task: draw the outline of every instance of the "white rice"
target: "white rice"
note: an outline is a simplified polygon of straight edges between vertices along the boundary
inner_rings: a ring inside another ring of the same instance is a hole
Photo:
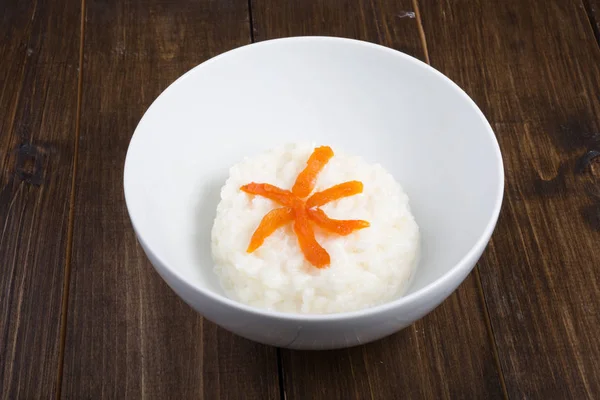
[[[231,298],[258,308],[293,313],[335,313],[362,309],[390,301],[402,295],[407,288],[415,267],[419,244],[419,229],[409,209],[408,197],[393,177],[378,164],[370,165],[359,157],[346,155],[333,147],[335,155],[319,175],[315,191],[323,190],[337,184],[352,180],[363,181],[364,193],[331,202],[322,208],[331,219],[361,219],[370,222],[370,227],[342,236],[324,232],[315,227],[316,239],[330,254],[331,265],[321,270],[308,263],[299,247],[291,224],[279,229],[265,240],[262,246],[249,255],[246,251],[251,236],[266,213],[279,206],[270,200],[242,192],[240,187],[251,182],[268,183],[290,190],[297,176],[304,168],[315,146],[294,144],[273,149],[253,158],[247,158],[230,169],[230,175],[222,191],[212,232],[212,249],[216,273],[226,294]]]

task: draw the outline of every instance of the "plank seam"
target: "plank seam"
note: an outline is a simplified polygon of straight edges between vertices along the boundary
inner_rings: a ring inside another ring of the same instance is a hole
[[[499,378],[504,397],[505,399],[509,399],[508,392],[505,380],[503,369],[501,364],[497,345],[494,334],[487,302],[483,288],[479,268],[477,265],[474,270],[475,271],[476,281],[480,298],[483,303],[483,310],[485,319],[486,329],[490,338],[492,346],[492,350],[497,369],[499,374]]]
[[[254,25],[252,9],[252,0],[248,0],[248,7],[249,21],[250,37],[251,43],[255,43],[254,30]]]
[[[589,22],[598,46],[600,46],[600,21],[595,21],[594,14],[592,9],[592,5],[589,0],[582,0],[582,4],[587,16]]]
[[[280,400],[286,400],[287,398],[285,390],[285,383],[283,365],[281,353],[281,348],[277,348],[276,350],[278,375],[279,387]]]
[[[422,45],[425,59],[425,62],[430,65],[431,65],[428,49],[426,38],[423,26],[419,8],[418,0],[412,0],[418,30]]]
[[[64,361],[66,341],[68,313],[68,306],[70,283],[71,270],[73,247],[73,239],[75,208],[75,195],[79,146],[79,140],[81,123],[83,72],[84,29],[85,25],[86,0],[81,0],[80,38],[79,59],[78,84],[74,146],[73,166],[72,173],[71,189],[69,203],[69,208],[65,262],[63,289],[63,297],[61,307],[61,316],[60,337],[57,378],[56,399],[60,399],[62,395],[62,390],[64,367]]]

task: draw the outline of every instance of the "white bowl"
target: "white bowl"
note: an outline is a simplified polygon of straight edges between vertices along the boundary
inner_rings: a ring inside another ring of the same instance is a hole
[[[501,155],[493,131],[478,107],[460,88],[436,70],[411,57],[385,47],[348,39],[317,37],[302,37],[267,41],[239,48],[207,61],[182,76],[158,97],[139,123],[128,150],[124,174],[125,195],[130,217],[140,242],[152,264],[172,289],[185,301],[206,318],[239,335],[263,343],[290,348],[325,349],[345,347],[373,341],[400,330],[431,311],[449,296],[471,271],[490,238],[501,207],[504,179]],[[382,164],[400,182],[410,197],[411,207],[422,233],[422,255],[409,293],[394,301],[361,311],[326,315],[303,315],[263,311],[226,298],[214,274],[210,246],[210,233],[220,191],[231,165],[278,144],[310,141],[325,144],[362,156],[369,162]]]

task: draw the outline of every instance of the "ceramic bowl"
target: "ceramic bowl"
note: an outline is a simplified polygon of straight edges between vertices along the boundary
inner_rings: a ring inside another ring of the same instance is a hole
[[[300,37],[261,42],[229,51],[197,66],[168,87],[147,110],[131,139],[124,170],[124,190],[129,214],[138,239],[152,264],[169,286],[186,302],[207,319],[243,337],[266,344],[298,349],[331,349],[362,344],[392,334],[427,314],[448,297],[471,271],[490,239],[501,208],[504,181],[502,157],[493,131],[478,107],[457,85],[431,67],[407,55],[385,47],[348,39],[317,37]],[[421,255],[414,280],[406,295],[388,303],[360,311],[326,315],[285,314],[253,308],[226,298],[213,271],[209,237],[221,190],[231,165],[279,144],[308,141],[329,145],[382,165],[395,176],[409,195],[412,210],[422,232]]]

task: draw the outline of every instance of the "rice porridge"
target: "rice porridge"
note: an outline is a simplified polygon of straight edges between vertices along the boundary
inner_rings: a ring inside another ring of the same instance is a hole
[[[410,211],[408,198],[394,178],[380,164],[369,164],[359,157],[308,144],[290,144],[270,150],[231,167],[229,177],[221,191],[221,198],[212,230],[212,250],[216,273],[225,292],[230,298],[255,307],[281,312],[323,314],[352,311],[370,307],[396,299],[404,293],[414,271],[419,245],[419,229]]]

